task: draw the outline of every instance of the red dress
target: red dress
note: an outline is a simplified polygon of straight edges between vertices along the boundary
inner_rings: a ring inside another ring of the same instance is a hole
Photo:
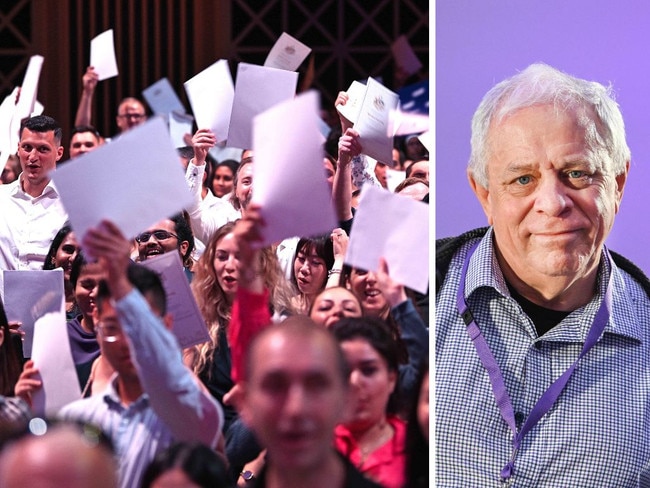
[[[390,440],[370,454],[363,464],[361,461],[361,454],[358,444],[348,429],[342,424],[337,426],[335,430],[335,447],[340,452],[363,474],[367,477],[387,488],[402,488],[405,483],[405,475],[406,455],[405,451],[406,431],[406,422],[394,416],[388,416],[387,420],[394,430],[394,435]]]

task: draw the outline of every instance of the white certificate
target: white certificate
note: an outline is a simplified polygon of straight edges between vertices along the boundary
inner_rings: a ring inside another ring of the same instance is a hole
[[[185,147],[187,145],[184,139],[186,134],[192,135],[193,117],[187,114],[174,111],[169,114],[169,130],[172,143],[175,148]]]
[[[255,184],[252,201],[262,206],[262,215],[266,222],[264,233],[264,244],[271,244],[288,237],[328,233],[338,225],[331,201],[331,194],[324,175],[323,164],[322,136],[319,132],[317,123],[319,104],[317,92],[311,91],[278,105],[253,119],[253,148],[256,162],[253,166]]]
[[[252,131],[252,124],[253,118],[279,103],[294,98],[297,85],[298,73],[279,69],[265,67],[239,62],[235,86],[235,94],[232,109],[227,146],[248,149],[253,148]],[[266,135],[275,138],[274,131]]]
[[[290,71],[295,71],[309,54],[312,49],[285,32],[283,32],[269,53],[264,63],[264,66],[273,68],[282,69]]]
[[[18,125],[20,124],[20,120],[31,116],[34,111],[40,75],[44,58],[38,55],[31,56],[21,87],[19,100],[16,106],[16,117],[13,118],[18,120]]]
[[[73,159],[52,173],[52,178],[68,213],[70,221],[78,240],[82,240],[88,228],[98,225],[102,219],[112,220],[127,238],[133,237],[152,224],[178,212],[193,203],[193,198],[187,186],[176,149],[172,145],[166,125],[162,118],[154,117],[145,123],[137,126],[95,150]]]
[[[143,90],[142,94],[155,115],[167,115],[174,111],[181,113],[185,113],[185,109],[173,88],[167,78],[162,78],[150,86]]]
[[[20,329],[25,333],[23,337],[23,356],[29,359],[32,355],[32,347],[34,336],[34,323],[41,317],[48,313],[59,312],[64,305],[63,272],[61,268],[53,270],[15,270],[3,272],[3,300],[8,321],[17,321],[22,323]]]
[[[98,75],[98,81],[100,81],[114,77],[119,74],[115,55],[113,29],[109,29],[91,40],[90,53],[90,64],[95,70]]]
[[[361,106],[358,118],[353,128],[358,131],[363,153],[385,164],[391,164],[393,143],[394,125],[394,114],[400,101],[397,94],[389,90],[372,78],[368,78],[365,97]]]
[[[228,61],[221,59],[183,84],[189,99],[198,128],[203,129],[209,128],[215,135],[218,141],[223,141],[227,138],[233,104],[234,92],[234,87]]]
[[[173,327],[172,331],[179,343],[180,347],[184,349],[197,344],[209,341],[210,337],[207,328],[191,290],[183,269],[178,252],[168,252],[146,260],[140,264],[158,273],[163,283],[167,298],[167,308],[173,319]]]
[[[337,111],[353,124],[356,123],[366,92],[366,85],[357,81],[353,81],[347,91],[348,99],[345,105],[340,104],[336,106]]]
[[[354,219],[345,261],[349,265],[371,271],[377,270],[380,256],[386,258],[391,278],[397,282],[423,293],[427,291],[429,279],[429,208],[428,204],[370,185],[364,185]]]
[[[81,392],[70,346],[64,309],[57,312],[49,313],[36,321],[35,327],[32,359],[39,370],[42,388],[34,392],[32,400],[33,404],[32,409],[36,415],[45,415],[49,417],[54,417],[62,407],[73,401],[81,399]]]

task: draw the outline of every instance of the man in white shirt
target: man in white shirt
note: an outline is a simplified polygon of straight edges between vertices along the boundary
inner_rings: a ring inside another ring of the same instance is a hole
[[[51,117],[40,115],[28,119],[21,125],[18,151],[22,172],[17,180],[11,184],[0,186],[0,270],[33,269],[42,269],[45,258],[54,236],[67,220],[67,214],[49,175],[63,155],[64,149],[61,144],[62,132],[58,123]]]

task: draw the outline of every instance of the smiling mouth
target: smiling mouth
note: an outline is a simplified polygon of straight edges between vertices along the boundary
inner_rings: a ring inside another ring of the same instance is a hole
[[[237,279],[235,277],[231,276],[225,276],[223,279],[224,283],[231,285],[235,284],[237,281]]]
[[[370,297],[374,297],[380,295],[381,292],[379,290],[375,289],[370,289],[372,290],[367,290],[365,293],[366,296]]]
[[[163,254],[163,253],[162,249],[156,248],[152,248],[154,249],[148,249],[146,252],[146,256],[148,257]]]

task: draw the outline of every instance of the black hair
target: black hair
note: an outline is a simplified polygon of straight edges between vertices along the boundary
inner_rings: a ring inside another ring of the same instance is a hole
[[[326,270],[330,271],[334,263],[334,255],[333,244],[329,234],[325,234],[316,236],[300,238],[296,247],[296,252],[292,261],[291,274],[291,282],[297,290],[297,283],[293,264],[298,256],[298,253],[304,250],[309,251],[313,249],[318,257],[319,257],[325,261]],[[326,277],[322,288],[324,288],[327,281],[327,275]]]
[[[191,254],[195,246],[194,237],[190,222],[189,215],[187,215],[186,210],[170,217],[170,220],[174,222],[174,228],[175,232],[178,237],[178,246],[180,247],[182,241],[188,241],[188,247],[185,253],[182,257],[183,265],[187,267],[191,265]]]
[[[72,263],[70,273],[70,282],[73,288],[75,288],[83,267],[88,263],[84,256],[81,250],[75,257]]]
[[[192,146],[185,146],[181,147],[175,148],[179,156],[189,160],[193,158],[194,158],[194,150]]]
[[[98,130],[94,126],[90,125],[79,125],[72,128],[70,139],[76,134],[81,133],[86,133],[88,132],[93,134],[99,142],[102,138],[102,137]]]
[[[329,329],[339,343],[349,340],[360,338],[366,340],[369,344],[386,362],[388,370],[396,374],[396,384],[390,396],[386,409],[388,413],[394,413],[398,411],[398,401],[401,400],[398,396],[399,386],[399,350],[393,334],[391,330],[384,320],[368,317],[344,317],[330,327]]]
[[[62,130],[58,122],[51,117],[44,115],[38,115],[24,120],[21,124],[19,134],[20,138],[22,135],[23,129],[27,128],[29,130],[33,132],[45,133],[46,132],[53,131],[55,140],[59,145],[62,138]]]
[[[167,312],[167,304],[166,293],[159,275],[155,272],[143,266],[130,262],[127,271],[127,276],[129,281],[146,299],[150,299],[153,308],[163,317]],[[103,303],[112,296],[105,280],[101,280],[99,284],[96,301],[98,310],[101,311]]]
[[[175,468],[180,468],[193,483],[203,488],[230,488],[234,486],[230,479],[225,458],[214,450],[200,443],[177,442],[157,454],[154,459],[145,470],[140,487],[145,488],[150,488],[156,479],[166,472]]]
[[[72,229],[69,223],[65,223],[63,227],[59,230],[53,239],[45,259],[43,270],[52,270],[56,267],[54,262],[57,252],[63,241],[66,237],[72,230]]]

